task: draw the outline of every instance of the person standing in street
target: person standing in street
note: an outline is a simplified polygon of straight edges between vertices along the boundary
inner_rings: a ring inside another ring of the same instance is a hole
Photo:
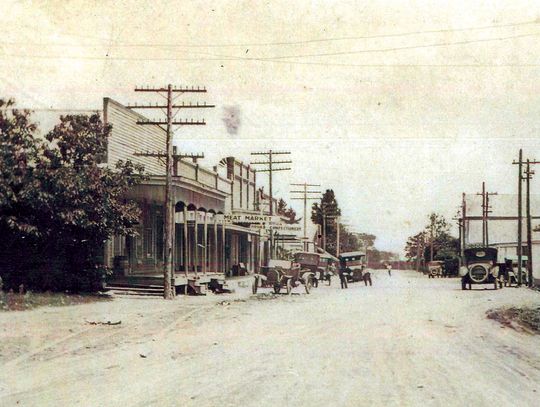
[[[391,274],[392,268],[391,264],[387,263],[386,267],[388,272],[388,274],[391,278]]]
[[[339,260],[339,276],[342,290],[348,288],[347,277],[347,270],[346,263],[344,259],[340,257]]]

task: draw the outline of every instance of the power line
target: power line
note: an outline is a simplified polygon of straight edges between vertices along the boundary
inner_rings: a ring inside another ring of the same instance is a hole
[[[257,60],[272,60],[311,57],[334,56],[359,54],[364,53],[377,53],[392,52],[404,50],[449,46],[488,42],[501,41],[540,35],[540,32],[520,34],[509,36],[467,40],[448,42],[440,42],[428,44],[414,45],[396,47],[364,49],[358,50],[335,52],[311,54],[304,54],[286,55],[263,58],[251,58]],[[250,60],[250,57],[238,57],[245,60]]]
[[[217,43],[195,44],[169,43],[154,43],[156,44],[140,43],[117,42],[114,44],[81,44],[59,43],[33,43],[11,42],[3,42],[4,45],[24,45],[43,46],[86,47],[94,47],[96,46],[125,48],[134,47],[165,47],[170,48],[174,47],[183,48],[216,48],[239,47],[273,46],[294,45],[300,45],[312,43],[316,43],[357,40],[401,37],[417,35],[454,32],[475,31],[491,29],[512,27],[538,24],[540,21],[536,18],[535,20],[520,22],[482,26],[477,26],[458,28],[435,29],[419,31],[414,31],[398,33],[363,35],[357,36],[348,36],[287,41],[283,41],[232,43]],[[87,39],[90,38],[105,41],[110,41],[110,38],[72,34],[68,34],[68,36]]]
[[[269,57],[246,57],[205,53],[198,53],[209,56],[209,58],[169,57],[148,57],[96,56],[50,55],[20,55],[3,53],[0,57],[39,59],[59,59],[92,60],[102,60],[143,61],[222,61],[226,60],[233,61],[248,61],[314,65],[319,63],[299,61],[280,61],[283,60],[297,58],[318,57],[348,55],[353,55],[365,53],[380,53],[445,46],[464,45],[468,44],[499,41],[536,36],[540,35],[540,32],[521,34],[511,36],[468,40],[452,42],[445,42],[386,48],[378,48],[325,53],[306,54],[281,55]],[[331,66],[333,63],[324,63],[323,65]],[[480,66],[473,64],[469,64],[465,66]],[[360,64],[355,66],[369,66]],[[388,64],[381,64],[382,68]],[[522,66],[529,66],[527,63]],[[513,64],[512,66],[521,66]],[[402,65],[405,66],[413,66],[411,65]]]

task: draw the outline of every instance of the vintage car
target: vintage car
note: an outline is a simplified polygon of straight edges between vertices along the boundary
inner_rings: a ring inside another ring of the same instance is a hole
[[[457,277],[459,274],[460,261],[460,257],[458,256],[449,256],[451,257],[446,257],[439,259],[444,262],[443,267],[443,277]]]
[[[461,278],[461,286],[464,291],[467,287],[471,289],[473,284],[493,284],[494,289],[498,289],[498,286],[502,288],[502,280],[499,279],[499,268],[497,264],[497,249],[489,247],[479,247],[477,248],[469,248],[464,250],[464,264],[460,267],[459,274]]]
[[[519,284],[518,269],[518,256],[506,256],[502,264],[500,264],[501,274],[505,286],[510,286],[513,284]],[[525,285],[528,283],[528,275],[527,270],[528,256],[522,256],[521,277],[521,283]]]
[[[266,267],[262,267],[259,273],[254,274],[254,279],[252,287],[253,294],[257,293],[259,287],[272,287],[275,293],[279,294],[282,288],[286,289],[287,294],[291,294],[292,288],[303,285],[307,294],[309,294],[316,274],[310,270],[305,268],[303,269],[300,264],[289,260],[279,260],[271,259]]]
[[[431,261],[427,263],[428,273],[428,277],[431,278],[439,277],[443,277],[444,262],[439,260],[434,260],[436,261]]]
[[[338,259],[327,253],[318,255],[320,256],[317,276],[320,281],[327,281],[330,286],[332,277],[336,272],[336,266],[338,262]]]
[[[294,262],[300,265],[301,269],[305,271],[309,271],[313,273],[312,286],[317,287],[319,278],[323,272],[320,268],[321,258],[321,254],[310,252],[297,252],[293,254]]]
[[[364,252],[357,251],[353,252],[347,252],[341,253],[340,258],[344,265],[350,272],[346,272],[347,282],[353,282],[364,281],[364,274],[370,273],[368,272],[364,273],[365,265],[365,260],[366,256]]]

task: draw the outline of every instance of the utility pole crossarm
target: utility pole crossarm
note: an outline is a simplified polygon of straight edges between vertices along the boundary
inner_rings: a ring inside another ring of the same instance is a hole
[[[291,152],[281,151],[276,151],[270,150],[266,152],[251,152],[251,155],[270,155],[270,154],[274,155],[287,154],[291,154]]]
[[[254,165],[261,165],[278,164],[289,164],[293,162],[289,160],[285,160],[287,161],[272,161],[271,163],[269,162],[252,162],[249,164]]]
[[[206,88],[195,87],[193,86],[191,87],[173,87],[169,89],[169,87],[165,88],[155,88],[145,87],[135,88],[135,92],[162,92],[183,93],[205,93],[207,92]]]
[[[215,105],[205,104],[207,103],[201,104],[198,103],[194,104],[188,104],[176,105],[170,106],[174,109],[180,109],[201,108],[215,108]],[[159,104],[151,105],[139,105],[136,104],[132,105],[127,105],[126,107],[130,109],[167,109],[167,105],[157,105]]]
[[[198,120],[194,121],[192,118],[189,122],[189,120],[184,120],[176,121],[168,123],[167,121],[159,121],[145,120],[137,121],[137,124],[142,125],[177,125],[181,126],[194,125],[206,125],[205,121],[203,120]]]
[[[257,169],[253,171],[258,172],[271,172],[269,173],[276,171],[282,171],[291,170],[291,168],[289,167],[285,168],[280,168],[262,169]]]

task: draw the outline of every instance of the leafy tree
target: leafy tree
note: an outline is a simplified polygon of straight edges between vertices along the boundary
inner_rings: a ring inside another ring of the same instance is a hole
[[[459,239],[454,237],[447,233],[442,233],[436,237],[433,242],[433,253],[434,259],[439,258],[447,257],[451,257],[459,255],[460,251],[460,246]],[[429,259],[431,254],[430,252],[430,248],[426,246],[424,256],[427,259]]]
[[[277,209],[277,214],[287,218],[287,219],[286,223],[291,224],[295,224],[299,223],[302,218],[298,218],[295,216],[297,216],[296,212],[293,208],[289,208],[287,204],[284,200],[280,198],[278,202]]]
[[[340,224],[340,251],[343,252],[358,251],[363,247],[362,242],[358,238],[357,234],[349,232],[349,230],[342,224]]]
[[[341,216],[341,210],[339,206],[333,190],[331,189],[327,189],[321,199],[320,203],[315,202],[312,206],[312,211],[311,220],[316,224],[320,225],[325,228],[326,241],[327,248],[330,253],[335,254],[336,252],[337,226],[336,217]],[[323,219],[326,218],[326,223]]]
[[[29,111],[14,109],[14,100],[0,100],[0,168],[1,172],[0,183],[0,230],[13,230],[23,235],[34,235],[38,233],[33,201],[39,197],[40,186],[33,176],[39,152],[42,148],[42,143],[33,136],[38,126],[29,120]]]
[[[405,247],[405,254],[408,261],[416,263],[416,267],[418,270],[422,262],[426,262],[432,260],[437,256],[442,257],[448,257],[458,255],[459,251],[459,240],[449,234],[450,225],[443,216],[432,212],[428,217],[428,223],[424,230],[408,238]]]
[[[415,261],[424,254],[424,250],[426,243],[426,237],[424,231],[408,238],[405,248],[405,256],[408,261]]]
[[[366,249],[374,246],[376,240],[376,236],[371,234],[365,233],[358,233],[357,236],[358,240],[362,243],[362,246]]]
[[[59,290],[86,290],[97,289],[104,272],[102,264],[103,243],[114,234],[134,234],[132,225],[138,221],[139,210],[135,203],[123,199],[127,191],[143,179],[143,168],[130,162],[118,162],[114,169],[102,165],[101,161],[106,153],[106,143],[111,127],[104,126],[98,115],[75,115],[63,116],[51,132],[42,140],[35,138],[36,126],[30,120],[30,112],[12,110],[13,101],[1,101],[0,107],[6,107],[0,117],[0,142],[2,146],[0,165],[2,176],[0,183],[0,232],[5,244],[5,260],[0,265],[0,271],[7,276],[7,285],[15,286],[22,283],[33,288]]]

